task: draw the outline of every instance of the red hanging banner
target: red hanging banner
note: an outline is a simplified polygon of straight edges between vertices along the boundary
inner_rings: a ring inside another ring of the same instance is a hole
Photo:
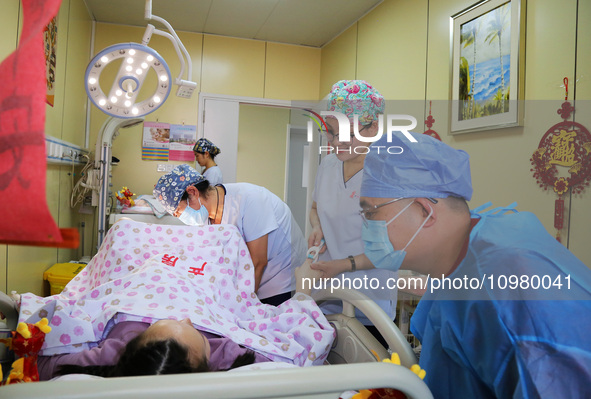
[[[45,128],[46,70],[43,43],[43,31],[47,24],[58,12],[61,0],[22,0],[23,12],[23,26],[18,48],[0,64],[0,74],[3,78],[3,83],[0,87],[0,204],[3,211],[0,220],[0,243],[46,246],[78,247],[77,229],[59,229],[49,211],[46,201],[46,175]]]

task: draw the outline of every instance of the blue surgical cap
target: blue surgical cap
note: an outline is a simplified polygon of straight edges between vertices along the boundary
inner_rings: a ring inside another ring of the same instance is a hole
[[[364,161],[364,171],[361,189],[361,196],[383,198],[418,198],[422,197],[431,198],[445,198],[449,196],[460,197],[470,201],[472,195],[472,191],[469,156],[465,151],[455,149],[429,135],[410,133],[418,142],[411,142],[402,132],[393,132],[390,143],[386,133],[382,138],[371,145]]]

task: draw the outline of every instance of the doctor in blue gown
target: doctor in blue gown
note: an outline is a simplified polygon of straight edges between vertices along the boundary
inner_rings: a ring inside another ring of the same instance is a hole
[[[365,161],[360,203],[365,221],[362,234],[366,254],[375,266],[391,270],[408,269],[430,276],[429,285],[411,320],[411,331],[422,343],[420,365],[427,373],[425,380],[436,398],[591,398],[591,270],[548,233],[534,214],[515,211],[514,206],[485,210],[489,205],[470,211],[466,202],[471,198],[472,190],[468,155],[426,135],[412,134],[417,143],[397,131],[389,142],[384,138],[374,143]],[[403,150],[389,152],[384,149],[397,145]]]

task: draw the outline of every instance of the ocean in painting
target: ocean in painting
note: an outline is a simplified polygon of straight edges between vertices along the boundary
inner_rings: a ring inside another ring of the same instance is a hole
[[[501,64],[499,58],[493,58],[483,62],[476,64],[476,74],[474,84],[474,98],[479,104],[483,104],[494,97],[500,87],[502,82],[501,77]],[[506,94],[506,90],[510,83],[510,54],[503,55],[503,70],[505,89],[503,90]],[[470,78],[473,79],[473,65],[469,63],[470,73]]]

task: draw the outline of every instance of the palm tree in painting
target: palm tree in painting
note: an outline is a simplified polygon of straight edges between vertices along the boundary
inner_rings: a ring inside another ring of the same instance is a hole
[[[502,35],[510,21],[510,2],[492,11],[494,18],[489,23],[489,32],[485,40],[490,45],[496,40],[498,40],[499,55],[501,74],[501,112],[504,112],[505,106],[504,97],[503,93],[505,88],[502,47]]]
[[[470,76],[469,63],[465,57],[460,57],[459,74],[459,98],[461,107],[460,107],[458,116],[459,120],[467,119],[469,117],[469,113],[467,111],[471,99],[470,92]]]
[[[476,41],[478,32],[480,28],[480,23],[475,20],[470,23],[465,24],[461,29],[460,44],[463,48],[465,48],[472,44],[473,46],[473,56],[471,85],[470,93],[471,99],[469,110],[469,117],[472,118],[474,117],[474,86],[475,82],[476,62]]]
[[[502,88],[499,88],[499,89],[495,94],[493,98],[496,109],[495,113],[500,113],[505,112],[504,109],[504,96]]]

